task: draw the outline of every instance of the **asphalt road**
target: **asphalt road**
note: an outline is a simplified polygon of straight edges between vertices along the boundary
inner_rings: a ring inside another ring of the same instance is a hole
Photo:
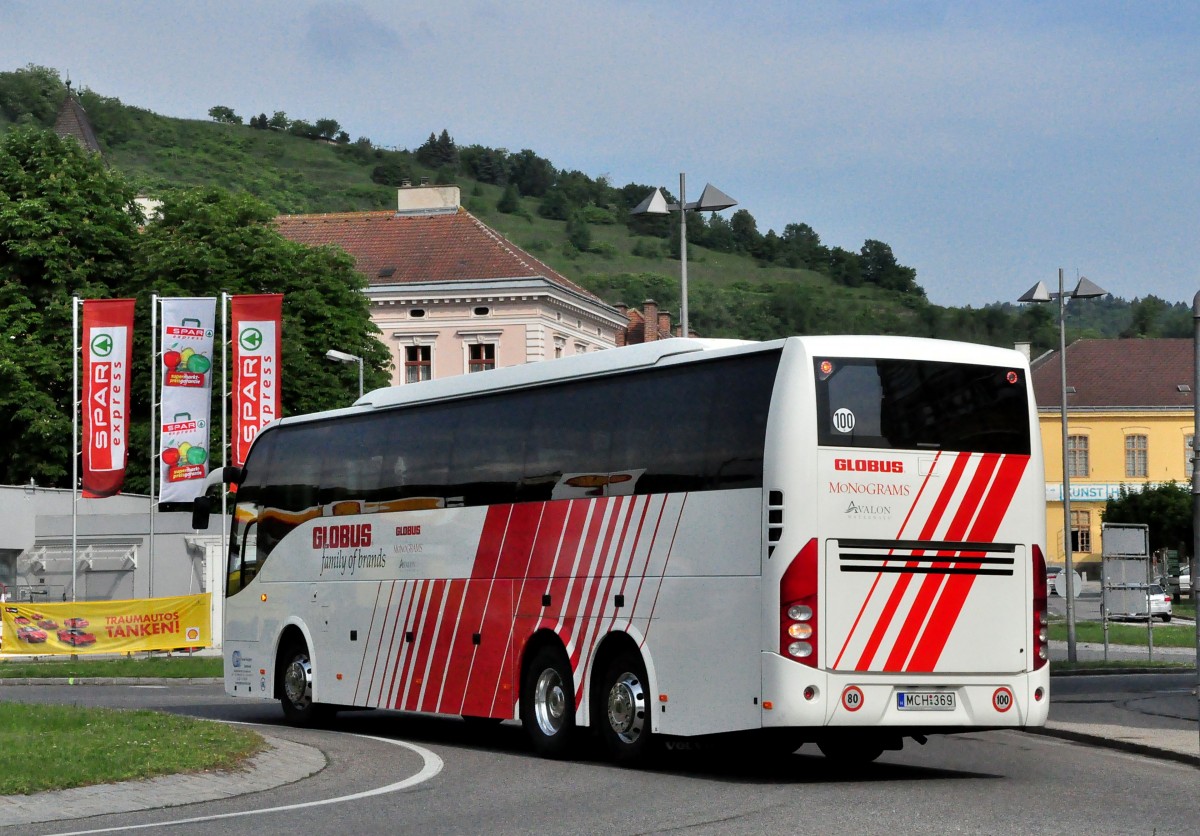
[[[139,828],[174,834],[249,833],[260,834],[435,833],[624,833],[738,834],[743,833],[991,833],[1022,834],[1195,833],[1200,827],[1200,786],[1195,768],[1017,732],[992,732],[931,739],[924,748],[912,743],[866,767],[837,773],[811,745],[783,758],[716,758],[676,752],[651,770],[625,770],[588,757],[566,763],[540,760],[528,752],[520,726],[505,723],[480,739],[458,720],[377,711],[342,714],[330,730],[306,731],[284,727],[277,704],[229,700],[218,685],[189,684],[160,688],[122,686],[38,686],[5,688],[4,698],[26,701],[159,709],[203,717],[264,724],[263,732],[315,746],[325,752],[330,766],[310,778],[275,790],[210,803],[54,823],[36,828],[41,833],[85,832],[103,828]],[[336,799],[381,788],[421,771],[421,753],[391,743],[401,739],[436,754],[445,764],[440,774],[407,789],[340,802]],[[319,800],[331,802],[301,810],[258,811]],[[172,822],[231,813],[241,815],[169,826]],[[1085,693],[1087,682],[1069,686]]]

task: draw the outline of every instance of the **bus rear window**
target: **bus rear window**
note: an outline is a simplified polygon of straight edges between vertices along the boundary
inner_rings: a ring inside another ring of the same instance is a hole
[[[1025,369],[915,360],[847,358],[815,358],[814,367],[817,391],[818,443],[823,446],[898,449],[925,449],[1029,455],[1030,447],[1028,390]]]

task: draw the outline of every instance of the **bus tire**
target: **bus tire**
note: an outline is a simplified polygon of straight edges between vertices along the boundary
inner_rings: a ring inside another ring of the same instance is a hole
[[[651,723],[649,689],[645,666],[639,653],[624,649],[610,663],[605,673],[600,694],[601,703],[596,707],[601,719],[597,724],[606,749],[613,760],[619,764],[631,765],[644,761],[651,749]]]
[[[280,702],[286,719],[292,726],[309,727],[317,725],[330,717],[332,713],[329,707],[312,702],[312,665],[307,646],[302,642],[297,642],[286,647],[280,655]]]
[[[836,766],[842,767],[866,764],[874,761],[881,755],[885,747],[879,740],[866,736],[851,735],[842,737],[835,737],[819,741],[818,747],[826,759],[830,761]]]
[[[575,703],[573,679],[569,661],[560,648],[548,645],[537,650],[525,670],[521,691],[521,719],[534,751],[540,756],[553,759],[565,759],[570,753],[575,735]]]

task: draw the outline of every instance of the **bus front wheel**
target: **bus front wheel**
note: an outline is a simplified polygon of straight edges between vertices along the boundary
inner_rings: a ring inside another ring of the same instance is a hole
[[[312,726],[327,718],[330,713],[325,706],[312,702],[312,691],[313,667],[307,647],[302,642],[290,646],[281,654],[280,673],[281,677],[280,700],[285,717],[290,724],[298,726]]]
[[[575,704],[573,679],[569,661],[558,647],[546,646],[538,650],[527,667],[523,678],[521,692],[521,720],[535,752],[544,758],[562,759],[569,755],[575,730]]]
[[[600,707],[603,716],[599,724],[600,732],[610,756],[618,763],[632,764],[642,760],[648,753],[651,737],[648,686],[645,666],[639,654],[627,650],[620,653],[607,668],[601,693],[603,703]]]

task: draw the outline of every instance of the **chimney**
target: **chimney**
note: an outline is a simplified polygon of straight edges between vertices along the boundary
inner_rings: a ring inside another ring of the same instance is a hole
[[[415,215],[450,214],[457,213],[460,205],[460,190],[458,186],[423,186],[403,186],[398,189],[398,205],[397,214],[402,216]]]
[[[658,327],[659,333],[665,333],[669,335],[672,333],[671,328],[671,318],[669,312],[660,312],[658,314]]]
[[[652,299],[648,299],[643,302],[643,318],[644,342],[649,342],[657,339],[658,307],[656,302]]]

